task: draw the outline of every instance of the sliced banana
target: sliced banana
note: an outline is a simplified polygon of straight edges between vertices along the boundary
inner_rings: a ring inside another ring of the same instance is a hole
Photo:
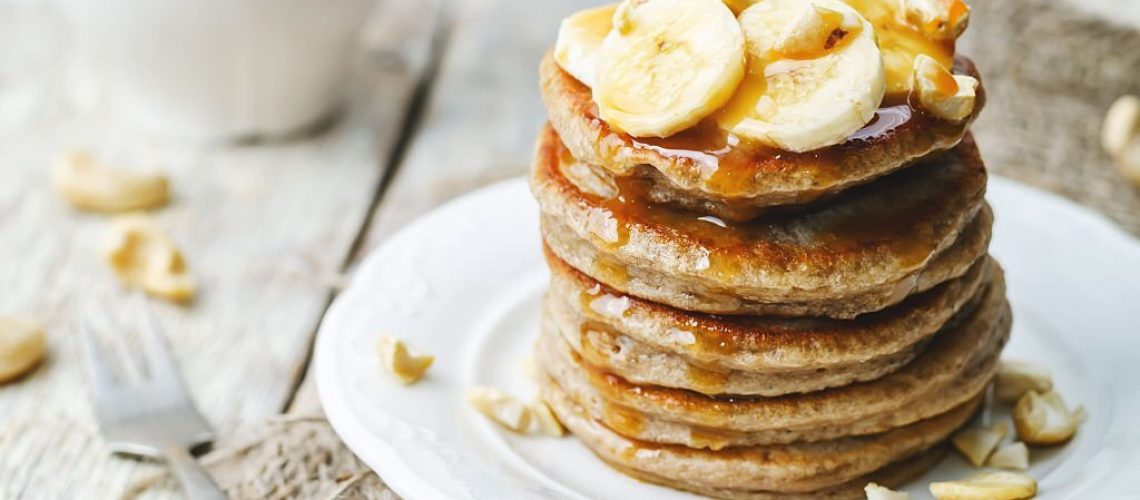
[[[692,126],[722,106],[732,97],[744,74],[744,38],[740,27],[730,9],[719,0],[625,0],[615,11],[612,29],[601,44],[593,89],[593,99],[598,106],[600,118],[612,126],[635,136],[666,137]]]
[[[976,89],[980,83],[975,78],[965,75],[954,75],[936,60],[924,54],[919,54],[914,61],[914,80],[913,89],[923,107],[939,118],[952,121],[961,121],[968,117],[974,108],[976,99]]]
[[[1036,495],[1037,489],[1036,481],[1031,477],[1021,473],[1001,471],[982,473],[964,480],[939,482],[930,483],[929,488],[933,496],[939,500],[1018,500],[1031,498]]]
[[[603,41],[611,30],[614,13],[618,4],[613,4],[580,11],[566,18],[561,22],[554,50],[554,60],[562,69],[587,86],[593,87],[598,63],[598,52]]]
[[[873,118],[886,90],[883,62],[872,25],[855,10],[839,0],[767,0],[748,7],[739,17],[746,42],[749,76],[719,117],[720,125],[738,135],[749,137],[788,151],[803,152],[841,143]]]

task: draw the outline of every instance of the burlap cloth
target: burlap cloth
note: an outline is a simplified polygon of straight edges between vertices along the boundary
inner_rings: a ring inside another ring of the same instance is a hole
[[[1125,181],[1099,146],[1099,131],[1105,110],[1120,94],[1140,94],[1140,32],[1080,14],[1056,0],[971,0],[975,12],[960,50],[974,59],[981,71],[988,96],[987,108],[973,129],[990,171],[1062,195],[1104,213],[1134,234],[1140,234],[1140,192]],[[343,445],[320,415],[279,417],[250,429],[235,430],[202,459],[233,498],[397,498],[394,494]],[[173,482],[163,474],[141,479],[125,496],[173,490]]]

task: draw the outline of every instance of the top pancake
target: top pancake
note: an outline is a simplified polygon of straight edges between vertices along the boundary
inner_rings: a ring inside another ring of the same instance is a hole
[[[668,138],[636,138],[613,128],[599,118],[590,89],[561,69],[548,52],[540,66],[541,92],[551,123],[574,156],[587,165],[617,177],[634,177],[648,180],[653,201],[675,204],[730,220],[748,220],[770,207],[807,203],[869,181],[957,144],[985,103],[984,92],[979,85],[974,112],[960,124],[940,120],[898,98],[899,104],[880,107],[874,120],[842,144],[803,153],[781,151],[723,132],[709,121]],[[979,77],[969,59],[955,58],[954,73]]]

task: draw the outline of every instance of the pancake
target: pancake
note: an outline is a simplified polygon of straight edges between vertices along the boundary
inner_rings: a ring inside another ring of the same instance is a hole
[[[941,120],[909,105],[904,95],[886,99],[873,121],[842,144],[804,153],[793,153],[759,145],[752,141],[724,133],[710,121],[668,138],[636,138],[612,128],[599,118],[590,90],[559,67],[549,52],[540,65],[541,94],[551,122],[575,157],[615,177],[640,179],[650,185],[655,201],[675,203],[729,220],[749,220],[767,207],[811,202],[872,180],[959,143],[971,122],[984,107],[984,92],[980,85],[972,116],[959,124]],[[955,58],[954,72],[979,78],[976,70],[968,59]]]
[[[940,414],[984,392],[995,371],[999,354],[1008,336],[1011,318],[1000,273],[995,272],[994,282],[986,289],[981,303],[964,318],[939,333],[919,357],[901,369],[876,380],[809,393],[768,398],[748,397],[714,397],[690,391],[643,384],[634,384],[590,364],[554,332],[545,332],[540,337],[536,357],[555,381],[597,419],[626,436],[650,442],[716,447],[828,440],[846,436],[879,433]]]
[[[802,370],[771,372],[734,370],[694,363],[681,356],[660,350],[621,334],[603,324],[582,320],[580,316],[574,315],[560,298],[548,295],[542,320],[542,329],[549,334],[560,334],[587,362],[634,384],[652,384],[715,395],[776,396],[794,393],[814,391],[877,378],[894,371],[914,358],[921,349],[922,343],[906,347],[900,351],[882,356],[870,363],[834,367],[806,368]]]
[[[873,364],[928,339],[968,303],[989,276],[990,258],[981,259],[963,276],[946,282],[926,292],[912,296],[896,306],[850,320],[837,320],[826,318],[780,318],[694,313],[639,299],[603,285],[570,266],[546,249],[546,256],[551,272],[549,296],[561,299],[554,307],[567,310],[563,315],[573,315],[581,323],[589,323],[598,329],[613,331],[665,354],[675,355],[705,368],[773,373],[801,373],[805,370]]]
[[[628,438],[597,421],[551,378],[542,381],[541,395],[557,416],[574,435],[605,461],[618,466],[624,471],[635,471],[655,482],[667,477],[670,484],[686,489],[745,491],[776,493],[809,493],[843,486],[894,463],[908,459],[936,447],[967,422],[980,406],[983,396],[975,397],[941,415],[879,434],[811,443],[796,443],[781,445],[725,448],[720,450],[696,449],[683,446],[649,443]]]
[[[688,483],[664,476],[659,476],[625,466],[602,458],[613,468],[625,474],[643,481],[692,492],[709,497],[731,500],[860,500],[865,498],[865,486],[871,482],[890,488],[896,488],[917,477],[936,466],[946,456],[947,446],[941,445],[923,453],[889,465],[871,474],[837,485],[805,493],[793,493],[706,487],[698,484]]]
[[[710,313],[850,317],[894,305],[909,295],[961,275],[985,253],[993,218],[984,202],[986,172],[973,141],[969,138],[946,154],[794,214],[763,217],[748,223],[725,223],[666,206],[649,204],[627,191],[609,192],[586,191],[589,181],[550,127],[541,134],[530,184],[542,210],[541,222],[544,240],[559,258],[604,284],[626,293],[683,309]]]

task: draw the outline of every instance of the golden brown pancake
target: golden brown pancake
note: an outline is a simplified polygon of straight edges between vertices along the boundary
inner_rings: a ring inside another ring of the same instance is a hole
[[[635,384],[651,384],[688,390],[711,395],[775,396],[819,390],[877,378],[894,371],[911,360],[920,352],[925,342],[903,347],[900,351],[882,355],[872,362],[846,365],[775,371],[747,371],[697,364],[683,357],[643,343],[621,334],[604,324],[585,320],[574,314],[561,298],[548,295],[542,319],[542,331],[558,335],[588,362]]]
[[[549,127],[540,136],[531,184],[542,211],[541,223],[545,241],[559,258],[606,285],[629,294],[686,310],[732,314],[813,315],[847,318],[889,307],[910,295],[961,275],[984,254],[989,240],[991,216],[983,200],[987,174],[973,142],[968,138],[950,152],[796,213],[766,216],[746,223],[725,223],[671,207],[647,203],[628,188],[600,193]]]
[[[612,128],[599,118],[590,90],[560,68],[549,52],[540,65],[541,92],[551,123],[574,156],[589,166],[619,178],[635,178],[647,184],[654,201],[673,203],[730,220],[749,220],[767,207],[811,202],[869,181],[958,144],[986,101],[980,85],[972,116],[960,124],[940,120],[908,104],[904,96],[890,99],[880,108],[875,119],[843,144],[803,153],[793,153],[759,145],[753,141],[725,134],[711,120],[668,138],[636,138]],[[976,70],[969,60],[958,56],[953,71],[979,78]]]
[[[975,397],[939,415],[879,434],[809,443],[727,448],[713,450],[651,443],[629,438],[599,422],[552,379],[546,378],[541,385],[542,397],[571,432],[606,462],[619,466],[623,472],[634,471],[656,478],[668,478],[670,484],[686,489],[708,489],[778,493],[807,493],[839,487],[890,465],[918,455],[937,446],[968,421],[980,405],[983,397]]]
[[[649,474],[600,457],[615,469],[632,477],[648,482],[692,492],[709,497],[730,500],[860,500],[865,498],[865,486],[872,482],[890,488],[896,488],[917,477],[938,464],[946,454],[947,448],[944,444],[920,454],[889,465],[871,474],[837,485],[805,493],[778,492],[707,487],[699,484],[689,483],[674,478]]]
[[[596,418],[626,436],[647,441],[695,446],[733,446],[827,440],[845,436],[877,433],[938,415],[982,393],[996,369],[997,359],[1009,333],[1011,317],[1000,272],[996,272],[991,285],[979,293],[985,294],[977,307],[939,333],[919,357],[901,369],[876,380],[809,393],[767,398],[755,397],[714,397],[690,391],[645,384],[634,384],[593,365],[554,332],[543,332],[536,353],[549,376]],[[715,432],[715,440],[710,443],[709,436],[697,434]]]
[[[990,275],[991,260],[987,257],[974,264],[967,273],[920,294],[912,295],[896,306],[850,320],[837,320],[824,317],[786,318],[695,313],[640,299],[606,286],[573,268],[546,249],[545,253],[552,277],[549,295],[560,299],[558,306],[569,310],[582,323],[593,323],[597,328],[612,330],[655,349],[678,356],[702,366],[717,369],[777,373],[797,373],[804,369],[815,369],[870,363],[930,338],[967,304]]]

